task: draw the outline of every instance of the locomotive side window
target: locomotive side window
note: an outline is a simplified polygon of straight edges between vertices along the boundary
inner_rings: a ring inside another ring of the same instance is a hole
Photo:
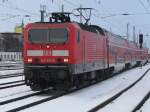
[[[63,43],[67,41],[68,39],[68,34],[67,29],[63,28],[59,28],[55,29],[32,29],[29,31],[28,38],[29,41],[35,43]]]
[[[77,33],[77,41],[79,44],[80,40],[80,30],[78,30]]]

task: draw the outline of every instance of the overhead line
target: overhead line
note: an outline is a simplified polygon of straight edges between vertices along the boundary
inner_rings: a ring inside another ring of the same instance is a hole
[[[104,21],[104,22],[109,24],[113,26],[119,30],[120,30],[120,26],[119,28],[118,25],[114,24],[109,21],[109,22],[106,20],[102,19],[99,15],[95,14],[93,14],[94,16],[95,17],[99,19],[99,18]]]
[[[106,9],[101,0],[99,0],[98,3],[101,7],[102,9],[106,11],[110,16],[112,14]],[[118,26],[118,22],[113,22],[116,23]],[[96,11],[99,12],[99,10]],[[113,15],[114,15],[114,14],[113,13]],[[101,18],[102,20],[102,17]],[[118,21],[118,20],[117,19],[117,21]],[[115,24],[115,26],[116,26],[116,25]],[[120,28],[119,27],[119,29],[120,29]]]
[[[102,3],[103,2],[99,0],[98,4],[109,14],[111,13],[106,9]]]
[[[1,19],[1,21],[3,21],[11,19],[17,17],[21,16],[19,15],[13,15],[7,18]]]
[[[80,6],[76,4],[67,0],[64,0],[66,3],[74,7],[78,7]],[[109,24],[111,24],[111,25],[116,27],[114,28],[116,28],[120,30],[120,28],[116,25],[112,25],[113,23],[111,23],[107,21],[102,19],[103,21]],[[102,18],[98,15],[96,14],[95,14],[93,14],[94,17],[100,19]],[[98,13],[100,11],[96,9],[95,9]],[[109,13],[108,10],[107,12]],[[104,7],[104,6],[103,5],[103,7]]]
[[[148,0],[147,1],[147,2],[150,8],[150,1]]]
[[[39,14],[35,13],[32,12],[27,10],[16,7],[12,7],[5,5],[4,5],[0,3],[0,6],[11,9],[23,12],[31,14],[37,16],[41,16]]]
[[[78,7],[81,6],[74,3],[67,0],[64,0],[65,2],[75,7]]]
[[[121,13],[119,14],[112,14],[101,17],[103,19],[111,17],[120,16],[133,16],[142,15],[146,15],[150,14],[150,13]]]
[[[148,14],[149,13],[150,13],[148,9],[145,5],[141,0],[138,0],[139,2]]]
[[[75,7],[78,7],[78,5],[74,4],[74,3],[67,0],[64,0],[65,2]],[[108,23],[107,21],[102,19],[99,15],[95,14],[93,14],[93,16],[99,19],[99,18],[103,20],[105,22],[112,25],[109,21]],[[112,26],[115,26],[115,28],[118,27],[116,28],[120,30],[120,28],[116,25],[114,25]],[[97,10],[95,11],[99,12],[99,10]],[[105,7],[103,6],[102,6],[103,8]],[[109,13],[108,10],[107,12]]]

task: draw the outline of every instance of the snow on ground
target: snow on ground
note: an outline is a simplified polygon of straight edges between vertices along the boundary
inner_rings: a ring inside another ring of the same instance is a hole
[[[149,100],[147,100],[143,106],[139,111],[140,112],[150,112],[150,97]]]
[[[1,66],[3,64],[22,64],[24,62],[22,61],[0,61]]]
[[[0,75],[7,75],[12,74],[23,73],[24,70],[22,69],[18,69],[20,70],[10,70],[0,71]]]
[[[28,109],[22,111],[29,112],[86,112],[97,105],[109,98],[120,91],[125,88],[131,84],[136,80],[149,68],[150,68],[150,65],[146,65],[148,66],[144,66],[142,69],[140,68],[133,69],[129,71],[123,73],[117,76],[107,80],[100,83],[87,88],[81,90],[68,95],[63,96],[54,100],[47,102],[41,104]],[[128,96],[129,97],[128,99],[135,97],[136,93],[132,94],[134,95]],[[122,105],[125,106],[127,108],[128,106],[126,105]],[[137,92],[139,88],[137,86]],[[148,86],[147,89],[149,89]],[[146,78],[145,80],[147,81]],[[107,111],[110,112],[112,111]],[[119,111],[114,111],[117,112]],[[142,89],[141,87],[140,89]],[[140,93],[142,93],[141,91]],[[121,112],[120,110],[119,112]]]
[[[28,98],[15,102],[8,104],[0,106],[0,108],[1,112],[5,112],[10,110],[24,105],[27,104],[40,100],[47,98],[49,96],[39,96],[41,95],[37,96],[39,95]],[[40,111],[43,112],[45,111]]]
[[[25,86],[16,87],[3,90],[0,90],[0,102],[1,102],[11,99],[20,97],[26,95],[33,93],[34,93],[34,92],[30,90],[30,88],[24,85]],[[36,101],[49,97],[49,96],[38,95],[36,96],[31,97],[33,98],[28,98],[14,102],[4,105],[1,105],[0,108],[0,112],[5,112],[14,108],[16,108],[23,105],[31,103],[35,101]]]
[[[131,112],[138,104],[149,91],[150,89],[150,82],[149,84],[150,76],[150,72],[148,72],[148,74],[139,82],[133,87],[126,92],[122,94],[119,98],[116,98],[118,99],[112,102],[112,103],[108,105],[104,108],[98,111],[99,112]],[[150,112],[150,110],[148,111]]]
[[[24,77],[22,76],[18,76],[20,77],[14,77],[2,79],[0,79],[0,84],[4,83],[17,81],[24,80]]]
[[[16,70],[4,70],[0,71],[0,75],[14,74],[17,73],[23,73],[24,70],[22,69],[18,69],[17,71],[17,67],[23,67],[23,62],[21,61],[13,62],[15,61],[8,61],[4,62],[0,62],[0,66],[8,65],[15,65],[15,66],[11,68],[13,68],[16,66]],[[12,67],[8,67],[10,68]],[[1,68],[2,67],[0,67],[0,68]]]
[[[3,91],[1,95],[1,93],[0,91],[1,96],[0,97],[0,102],[1,102],[15,98],[16,98],[26,95],[33,93],[34,93],[34,92],[30,90],[30,88],[26,86],[25,88],[25,86],[21,86],[21,87],[18,88],[20,89],[12,88],[14,89],[10,89],[11,90],[13,90],[13,92],[6,92],[8,91],[10,90],[9,89],[8,89]],[[4,93],[5,93],[5,94],[4,95]]]
[[[4,89],[0,90],[0,102],[4,97],[6,101],[7,98],[8,97],[19,94],[24,92],[31,91],[31,90],[28,86],[24,85],[16,87],[14,87],[6,89]]]

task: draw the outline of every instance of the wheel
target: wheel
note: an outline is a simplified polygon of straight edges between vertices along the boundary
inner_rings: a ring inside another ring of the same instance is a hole
[[[40,85],[38,84],[33,84],[33,82],[30,86],[31,90],[36,91],[41,91],[42,89]]]
[[[80,86],[80,85],[79,81],[78,76],[74,76],[73,79],[73,85],[77,88],[81,87]]]

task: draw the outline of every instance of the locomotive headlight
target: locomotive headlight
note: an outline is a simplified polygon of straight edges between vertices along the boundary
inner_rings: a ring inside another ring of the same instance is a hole
[[[28,63],[32,63],[33,59],[32,61],[32,58],[28,58]]]
[[[65,58],[64,61],[66,63],[69,61],[68,58]]]

